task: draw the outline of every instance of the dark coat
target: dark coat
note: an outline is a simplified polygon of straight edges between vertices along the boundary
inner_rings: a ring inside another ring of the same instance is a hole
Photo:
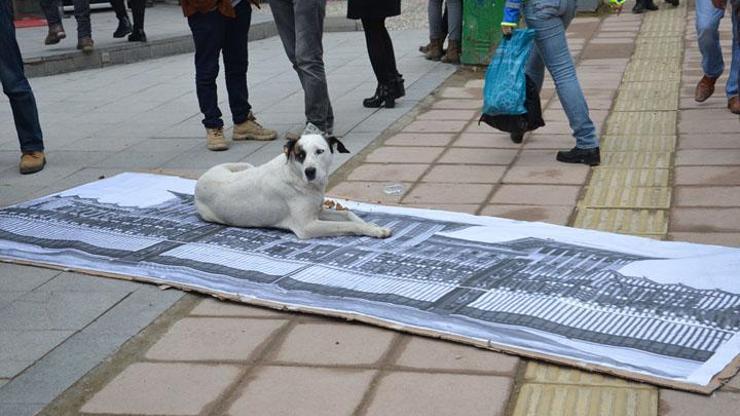
[[[348,10],[347,17],[350,19],[376,19],[400,15],[401,9],[401,0],[348,0]]]

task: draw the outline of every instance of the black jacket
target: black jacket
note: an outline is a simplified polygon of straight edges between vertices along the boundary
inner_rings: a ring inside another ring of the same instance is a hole
[[[400,15],[401,9],[401,4],[400,0],[348,0],[348,10],[347,17],[350,19],[376,19]]]

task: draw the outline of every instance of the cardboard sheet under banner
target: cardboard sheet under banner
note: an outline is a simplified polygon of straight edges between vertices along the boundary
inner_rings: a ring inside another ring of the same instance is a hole
[[[348,207],[367,220],[394,229],[392,238],[345,237],[299,240],[290,233],[277,230],[231,228],[199,221],[193,205],[194,181],[173,177],[142,174],[124,174],[0,210],[0,260],[45,265],[190,289],[243,302],[354,319],[399,330],[432,336],[707,394],[736,372],[740,348],[740,249],[660,241],[608,233],[454,213],[344,202]]]

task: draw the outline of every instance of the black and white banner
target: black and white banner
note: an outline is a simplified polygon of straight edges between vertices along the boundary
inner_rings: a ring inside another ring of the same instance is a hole
[[[454,213],[342,202],[365,220],[392,228],[392,238],[345,237],[299,240],[293,234],[278,230],[231,228],[199,221],[193,206],[194,181],[173,177],[142,174],[124,174],[0,210],[0,259],[54,265],[100,273],[130,276],[138,280],[189,288],[244,301],[358,319],[395,328],[439,336],[482,346],[579,365],[634,378],[705,392],[711,390],[714,376],[730,364],[740,351],[740,250],[722,247],[658,241],[608,233]]]

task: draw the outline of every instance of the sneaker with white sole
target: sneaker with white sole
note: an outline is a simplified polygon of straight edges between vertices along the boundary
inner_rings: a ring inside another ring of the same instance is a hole
[[[271,129],[265,128],[258,123],[251,111],[247,116],[247,120],[242,123],[234,125],[233,130],[233,140],[248,140],[267,141],[277,139],[277,132]]]
[[[229,144],[226,140],[223,131],[223,126],[218,128],[206,128],[207,134],[207,149],[214,151],[221,151],[229,149]]]

